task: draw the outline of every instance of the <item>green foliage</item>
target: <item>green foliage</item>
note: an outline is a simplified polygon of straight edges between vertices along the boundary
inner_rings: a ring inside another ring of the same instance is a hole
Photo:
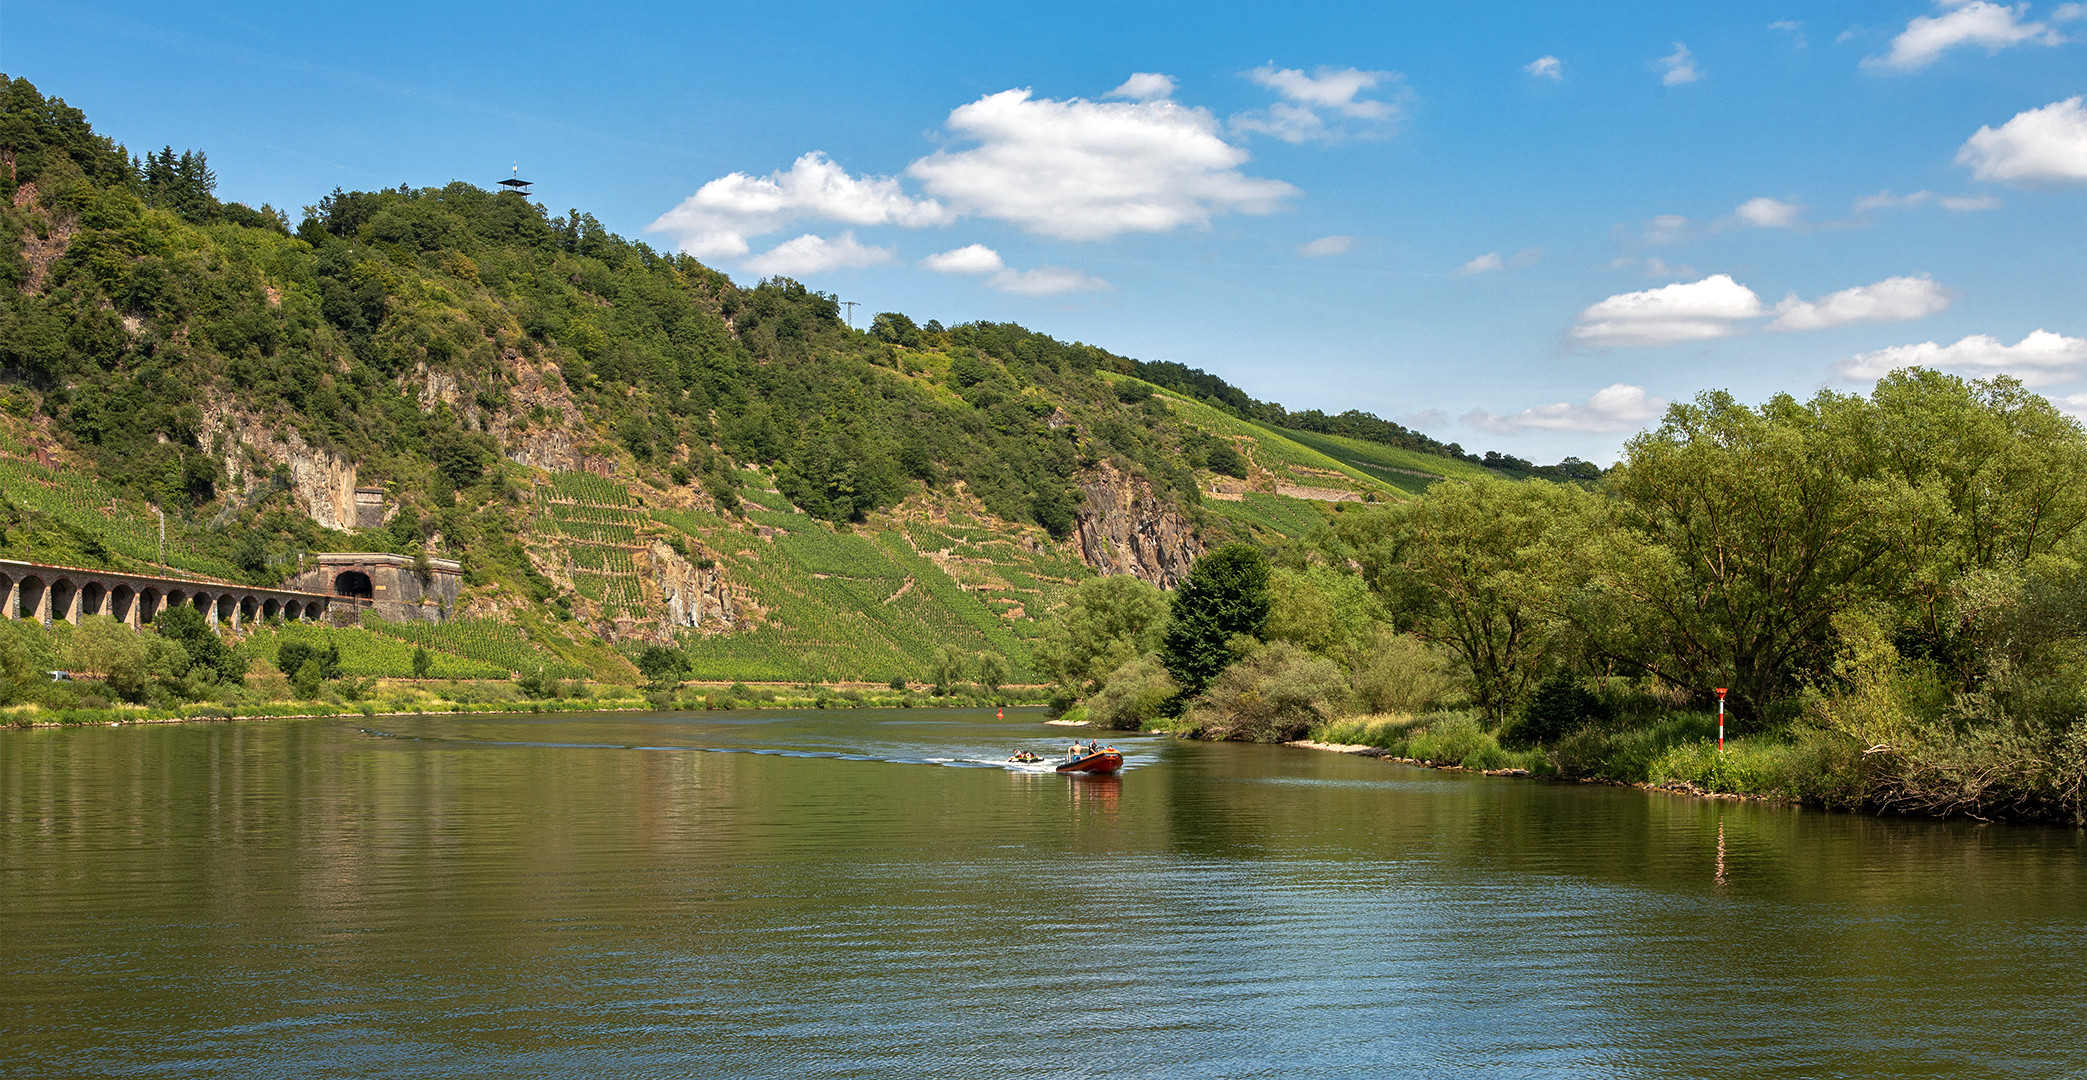
[[[322,678],[403,678],[412,675],[414,646],[391,635],[366,628],[335,628],[292,623],[253,631],[241,646],[242,653],[271,664],[292,677],[313,654],[320,656]],[[506,678],[510,669],[461,656],[436,647],[427,649],[431,662],[429,677],[453,679]],[[281,654],[285,646],[307,650],[294,666],[286,666]],[[329,673],[327,657],[338,657]]]
[[[1006,659],[997,653],[983,652],[974,657],[973,665],[977,675],[977,681],[991,695],[997,694],[1001,686],[1007,682],[1009,671]]]
[[[43,672],[54,668],[57,662],[46,634],[32,620],[0,619],[0,705],[14,705],[25,700],[43,677]]]
[[[1645,783],[1651,778],[1653,765],[1673,747],[1715,742],[1716,715],[1703,713],[1673,713],[1648,722],[1626,725],[1588,725],[1560,739],[1550,750],[1560,772],[1566,776],[1602,779],[1625,783]]]
[[[291,681],[296,694],[300,698],[309,699],[317,697],[326,678],[325,665],[318,657],[309,657],[294,667]]]
[[[1115,730],[1137,730],[1161,716],[1166,706],[1179,695],[1179,687],[1155,657],[1138,655],[1108,674],[1101,687],[1089,700],[1087,708],[1089,721],[1102,727]]]
[[[639,671],[645,675],[648,685],[655,688],[665,688],[677,686],[689,670],[689,664],[685,655],[680,649],[661,646],[647,646],[639,655],[636,662]]]
[[[411,662],[413,678],[424,679],[428,677],[433,668],[433,658],[424,646],[416,645],[413,651]]]
[[[1036,648],[1038,666],[1057,684],[1092,692],[1106,676],[1134,658],[1157,648],[1166,622],[1167,600],[1157,588],[1131,575],[1091,578],[1076,587]]]
[[[295,678],[302,677],[307,665],[313,665],[317,680],[324,681],[339,678],[342,672],[341,654],[338,643],[329,641],[322,646],[316,642],[293,638],[284,640],[278,645],[273,663],[280,671]]]
[[[68,648],[68,667],[73,671],[100,674],[110,691],[125,702],[142,703],[155,685],[171,686],[188,670],[188,656],[179,644],[155,634],[140,634],[106,615],[83,616]]]
[[[1187,710],[1181,731],[1206,738],[1261,742],[1285,742],[1302,738],[1309,729],[1342,713],[1347,688],[1337,664],[1284,641],[1267,645],[1227,668]]]
[[[938,650],[933,671],[934,690],[939,695],[947,694],[959,683],[963,681],[970,668],[970,659],[961,650],[945,645]]]
[[[207,677],[235,684],[243,682],[248,659],[230,649],[192,605],[170,606],[158,612],[151,623],[152,630],[180,647],[187,660],[186,674],[206,673]]]
[[[1366,713],[1418,714],[1428,711],[1450,695],[1455,681],[1448,658],[1413,635],[1398,633],[1386,624],[1373,628],[1371,641],[1352,660],[1350,681],[1358,707]]]
[[[1199,694],[1233,659],[1230,642],[1235,635],[1258,635],[1270,614],[1269,580],[1270,566],[1265,554],[1251,544],[1233,543],[1211,550],[1197,560],[1171,600],[1168,624],[1162,638],[1161,660],[1184,694]]]
[[[1346,663],[1370,650],[1379,627],[1388,621],[1389,613],[1358,575],[1315,565],[1299,569],[1273,568],[1269,578],[1270,611],[1260,635],[1268,641],[1288,641],[1318,655]]]
[[[1520,747],[1554,744],[1560,738],[1586,724],[1609,719],[1606,705],[1583,686],[1580,677],[1568,671],[1558,671],[1542,681],[1514,719],[1503,727],[1499,737],[1505,745]]]
[[[1395,507],[1340,515],[1331,532],[1402,622],[1424,638],[1447,645],[1462,662],[1474,704],[1490,717],[1506,717],[1534,683],[1562,628],[1559,593],[1576,580],[1586,557],[1580,540],[1600,510],[1592,497],[1572,487],[1488,480],[1437,485],[1422,498]]]

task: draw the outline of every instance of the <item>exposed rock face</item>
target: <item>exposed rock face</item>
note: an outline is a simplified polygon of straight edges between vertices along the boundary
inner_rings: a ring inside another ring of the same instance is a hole
[[[1190,523],[1167,501],[1158,497],[1148,483],[1125,475],[1108,462],[1103,462],[1080,484],[1084,499],[1076,520],[1076,538],[1083,561],[1103,575],[1134,575],[1161,588],[1172,589],[1185,578],[1193,561],[1206,550]]]
[[[662,633],[664,637],[674,628],[683,627],[709,631],[732,630],[739,622],[739,603],[716,565],[705,570],[683,557],[662,541],[654,540],[641,557],[649,567],[652,584],[659,589]]]
[[[65,253],[76,226],[75,217],[54,207],[46,213],[43,235],[33,226],[25,230],[21,238],[23,258],[28,272],[19,288],[24,295],[33,295],[40,290],[52,264]],[[32,181],[20,185],[14,195],[13,204],[16,210],[33,210],[40,196],[37,184]],[[9,159],[7,165],[12,175],[13,163]]]
[[[297,431],[276,427],[231,402],[215,401],[205,403],[202,443],[222,452],[225,471],[232,486],[243,489],[268,480],[278,465],[284,467],[290,475],[292,493],[300,508],[316,522],[329,529],[350,530],[359,527],[356,464],[327,451],[309,446]]]
[[[500,438],[509,458],[523,465],[554,471],[578,471],[585,467],[584,455],[578,450],[582,440],[573,433],[587,431],[579,410],[565,387],[557,365],[546,361],[539,364],[523,357],[514,349],[507,349],[501,360],[510,377],[510,405],[491,427]]]

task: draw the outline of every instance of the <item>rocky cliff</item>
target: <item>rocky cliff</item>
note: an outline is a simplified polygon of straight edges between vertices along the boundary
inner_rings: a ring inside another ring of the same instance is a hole
[[[268,422],[237,405],[221,399],[205,403],[201,444],[219,454],[231,488],[243,491],[270,480],[279,467],[288,474],[290,489],[299,507],[317,523],[327,529],[348,530],[357,528],[357,464],[322,449],[311,447],[294,429]]]
[[[1080,483],[1083,500],[1076,521],[1075,541],[1082,561],[1103,575],[1132,574],[1163,589],[1171,589],[1187,576],[1190,566],[1206,547],[1191,523],[1167,500],[1157,495],[1148,482],[1125,474],[1105,460]]]
[[[740,604],[732,588],[714,562],[708,567],[699,566],[675,551],[665,542],[654,540],[643,554],[645,568],[649,569],[651,582],[658,591],[661,639],[671,641],[673,628],[688,628],[708,632],[728,631],[737,628],[740,618]]]

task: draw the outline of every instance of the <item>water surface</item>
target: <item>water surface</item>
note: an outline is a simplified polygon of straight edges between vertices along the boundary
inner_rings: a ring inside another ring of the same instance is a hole
[[[1478,778],[1290,748],[1120,738],[1134,766],[1119,779],[1066,777],[996,764],[1016,747],[1052,754],[1067,736],[1027,714],[902,710],[326,720],[0,733],[0,1075],[353,1076],[2087,1076],[2087,843],[2073,830],[1861,818],[1593,787]]]

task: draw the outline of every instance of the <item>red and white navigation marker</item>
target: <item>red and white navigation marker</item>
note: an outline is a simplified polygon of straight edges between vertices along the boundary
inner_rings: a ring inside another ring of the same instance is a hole
[[[1727,688],[1714,688],[1718,698],[1718,713],[1719,717],[1718,732],[1718,749],[1721,754],[1724,750],[1725,728],[1725,701],[1727,693]]]

